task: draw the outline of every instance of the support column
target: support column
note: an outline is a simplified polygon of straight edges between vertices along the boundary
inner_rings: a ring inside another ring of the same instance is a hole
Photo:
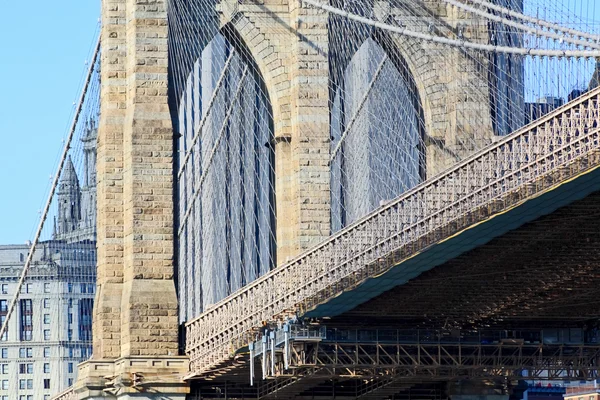
[[[94,358],[116,358],[120,356],[120,326],[121,295],[123,278],[123,132],[126,110],[126,65],[127,51],[125,37],[126,30],[125,19],[125,0],[102,0],[103,24],[101,34],[101,110],[97,142],[97,237],[97,285],[93,323],[93,340]]]
[[[299,0],[290,0],[289,5],[292,32],[289,61],[291,134],[289,139],[279,140],[276,149],[279,165],[286,165],[278,169],[278,185],[285,184],[285,189],[279,187],[277,195],[277,216],[278,260],[279,264],[326,239],[330,234],[330,176],[329,159],[330,137],[328,73],[328,17],[325,11],[305,5]]]
[[[107,397],[146,399],[184,399],[190,388],[183,380],[188,371],[187,358],[178,356],[178,335],[177,302],[173,277],[174,244],[173,211],[173,134],[167,99],[168,66],[166,0],[103,0],[101,116],[98,135],[98,287],[94,317],[94,358],[80,365],[75,394],[80,399]]]

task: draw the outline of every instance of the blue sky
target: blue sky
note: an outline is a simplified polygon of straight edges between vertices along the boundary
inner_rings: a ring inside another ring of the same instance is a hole
[[[2,9],[3,18],[0,29],[0,244],[24,243],[27,239],[32,239],[46,195],[50,175],[54,173],[57,157],[61,149],[61,139],[65,136],[74,107],[73,102],[78,98],[82,75],[86,68],[85,63],[97,32],[100,12],[100,0],[33,0],[4,2]],[[577,9],[580,3],[595,0],[556,0]],[[594,7],[586,17],[600,20],[600,6]]]
[[[0,31],[0,244],[24,243],[26,239],[32,239],[48,186],[61,146],[61,140],[65,135],[74,103],[77,98],[85,61],[96,35],[100,10],[100,0],[35,0],[3,2]]]

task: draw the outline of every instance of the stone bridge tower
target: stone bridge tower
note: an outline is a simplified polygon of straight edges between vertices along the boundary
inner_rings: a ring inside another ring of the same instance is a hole
[[[417,166],[421,180],[438,174],[475,150],[492,142],[495,135],[508,133],[510,128],[496,129],[492,110],[489,60],[488,55],[447,47],[440,51],[440,45],[355,24],[298,0],[174,0],[169,22],[178,33],[173,46],[185,46],[185,57],[180,56],[172,66],[173,80],[180,83],[171,98],[174,115],[189,113],[179,119],[178,133],[189,138],[196,134],[197,125],[188,121],[198,114],[198,105],[187,99],[198,97],[198,64],[206,61],[203,51],[217,34],[224,35],[237,51],[246,55],[257,70],[270,103],[273,126],[274,177],[276,264],[280,265],[341,229],[332,216],[336,205],[332,199],[334,180],[333,166],[331,162],[334,112],[340,81],[364,42],[371,41],[376,49],[370,49],[363,61],[374,54],[386,53],[407,83],[418,120],[422,164]],[[403,24],[418,32],[488,44],[491,36],[488,23],[441,1],[375,0],[362,1],[340,0],[329,3],[387,24]],[[203,263],[193,256],[199,253],[195,247],[206,235],[195,237],[180,246],[179,273],[179,288],[184,307],[180,322],[197,317],[202,309],[230,294],[222,290],[214,296],[214,276],[224,276],[221,260]],[[359,207],[350,222],[379,206],[379,198],[367,209]],[[190,194],[178,193],[181,203],[191,203]],[[202,230],[207,224],[200,220],[190,231]],[[191,207],[180,214],[180,222],[191,214]],[[357,148],[369,139],[365,133]],[[357,174],[369,175],[366,166]],[[364,189],[358,186],[347,198]],[[186,266],[186,256],[196,268]],[[220,71],[210,78],[216,81]],[[360,4],[355,11],[351,4]],[[192,185],[184,181],[187,190]],[[206,297],[194,302],[188,300]],[[516,110],[519,102],[513,101]]]
[[[102,0],[101,114],[98,130],[97,165],[97,241],[98,249],[97,290],[93,321],[94,353],[91,360],[79,366],[79,375],[74,390],[78,399],[109,397],[114,398],[184,398],[189,389],[182,379],[188,370],[186,358],[178,355],[177,301],[173,279],[173,134],[167,100],[167,41],[166,0]]]
[[[167,0],[103,0],[101,113],[99,122],[97,155],[98,287],[94,313],[94,358],[81,365],[75,391],[79,399],[104,397],[183,398],[188,389],[182,378],[187,372],[186,358],[178,356],[178,306],[174,282],[173,128],[168,99]],[[331,233],[330,162],[331,53],[337,45],[330,40],[330,17],[325,11],[304,5],[300,0],[225,0],[212,2],[203,0],[200,4],[213,4],[219,30],[227,26],[241,39],[258,68],[266,86],[272,110],[275,183],[277,259],[280,263],[328,237]],[[486,60],[474,60],[459,50],[452,52],[453,63],[437,58],[432,45],[402,37],[393,38],[398,57],[410,72],[422,113],[426,161],[424,177],[435,175],[471,149],[459,146],[468,137],[490,143],[494,134],[488,103],[487,72],[480,69]],[[426,1],[409,15],[403,15],[403,8],[390,6],[390,2],[369,2],[380,20],[409,18],[415,30],[429,31],[433,20],[442,34],[453,35],[458,31],[471,40],[487,41],[488,33],[466,15],[454,15],[457,11],[437,1]],[[457,109],[466,114],[478,115],[478,125],[466,125],[455,117]],[[482,89],[465,96],[461,89],[468,86]],[[171,0],[183,6],[195,0]],[[190,63],[182,74],[189,74],[194,66]]]

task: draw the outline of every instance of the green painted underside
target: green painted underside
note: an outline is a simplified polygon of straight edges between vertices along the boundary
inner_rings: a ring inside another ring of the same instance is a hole
[[[600,190],[600,168],[596,168],[536,196],[507,211],[495,215],[483,221],[468,228],[446,240],[427,248],[417,255],[398,264],[385,273],[379,276],[366,281],[353,290],[347,291],[306,313],[305,317],[333,317],[348,311],[393,288],[404,284],[424,272],[442,264],[492,240],[504,234],[540,217],[551,213],[559,208],[581,199],[594,192]]]

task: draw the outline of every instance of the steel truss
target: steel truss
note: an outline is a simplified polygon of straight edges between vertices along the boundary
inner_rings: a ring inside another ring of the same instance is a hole
[[[269,353],[265,360],[276,360],[274,365],[269,364],[267,370],[274,370],[275,374],[256,379],[254,386],[249,386],[249,376],[242,380],[240,373],[229,376],[221,370],[199,382],[199,393],[208,398],[227,392],[233,398],[286,398],[307,393],[316,393],[332,388],[340,398],[381,398],[382,394],[392,394],[411,386],[416,382],[432,384],[447,381],[456,381],[464,379],[503,383],[524,379],[537,380],[590,380],[598,378],[598,366],[600,362],[600,345],[580,345],[531,343],[515,340],[488,344],[456,342],[434,342],[412,343],[369,341],[300,340],[289,343],[288,368],[285,368],[283,347],[276,347],[272,359]],[[245,360],[245,373],[249,363],[262,363],[259,357]]]
[[[352,290],[369,278],[380,275],[423,249],[495,214],[508,209],[548,189],[600,164],[600,117],[598,107],[600,92],[599,87],[461,162],[445,173],[427,181],[334,235],[318,246],[253,282],[210,308],[200,316],[187,324],[186,352],[190,357],[191,376],[200,376],[227,362],[236,351],[255,339],[256,334],[264,322],[275,323],[290,315],[301,315],[343,292]]]
[[[522,379],[580,380],[597,379],[600,362],[600,345],[562,345],[505,343],[491,344],[447,343],[417,343],[413,344],[387,343],[308,342],[292,346],[290,361],[290,369],[297,375],[317,375],[335,377],[362,378],[372,378],[391,377],[438,381],[465,378],[499,378]],[[286,374],[280,363],[276,368],[282,375]]]

